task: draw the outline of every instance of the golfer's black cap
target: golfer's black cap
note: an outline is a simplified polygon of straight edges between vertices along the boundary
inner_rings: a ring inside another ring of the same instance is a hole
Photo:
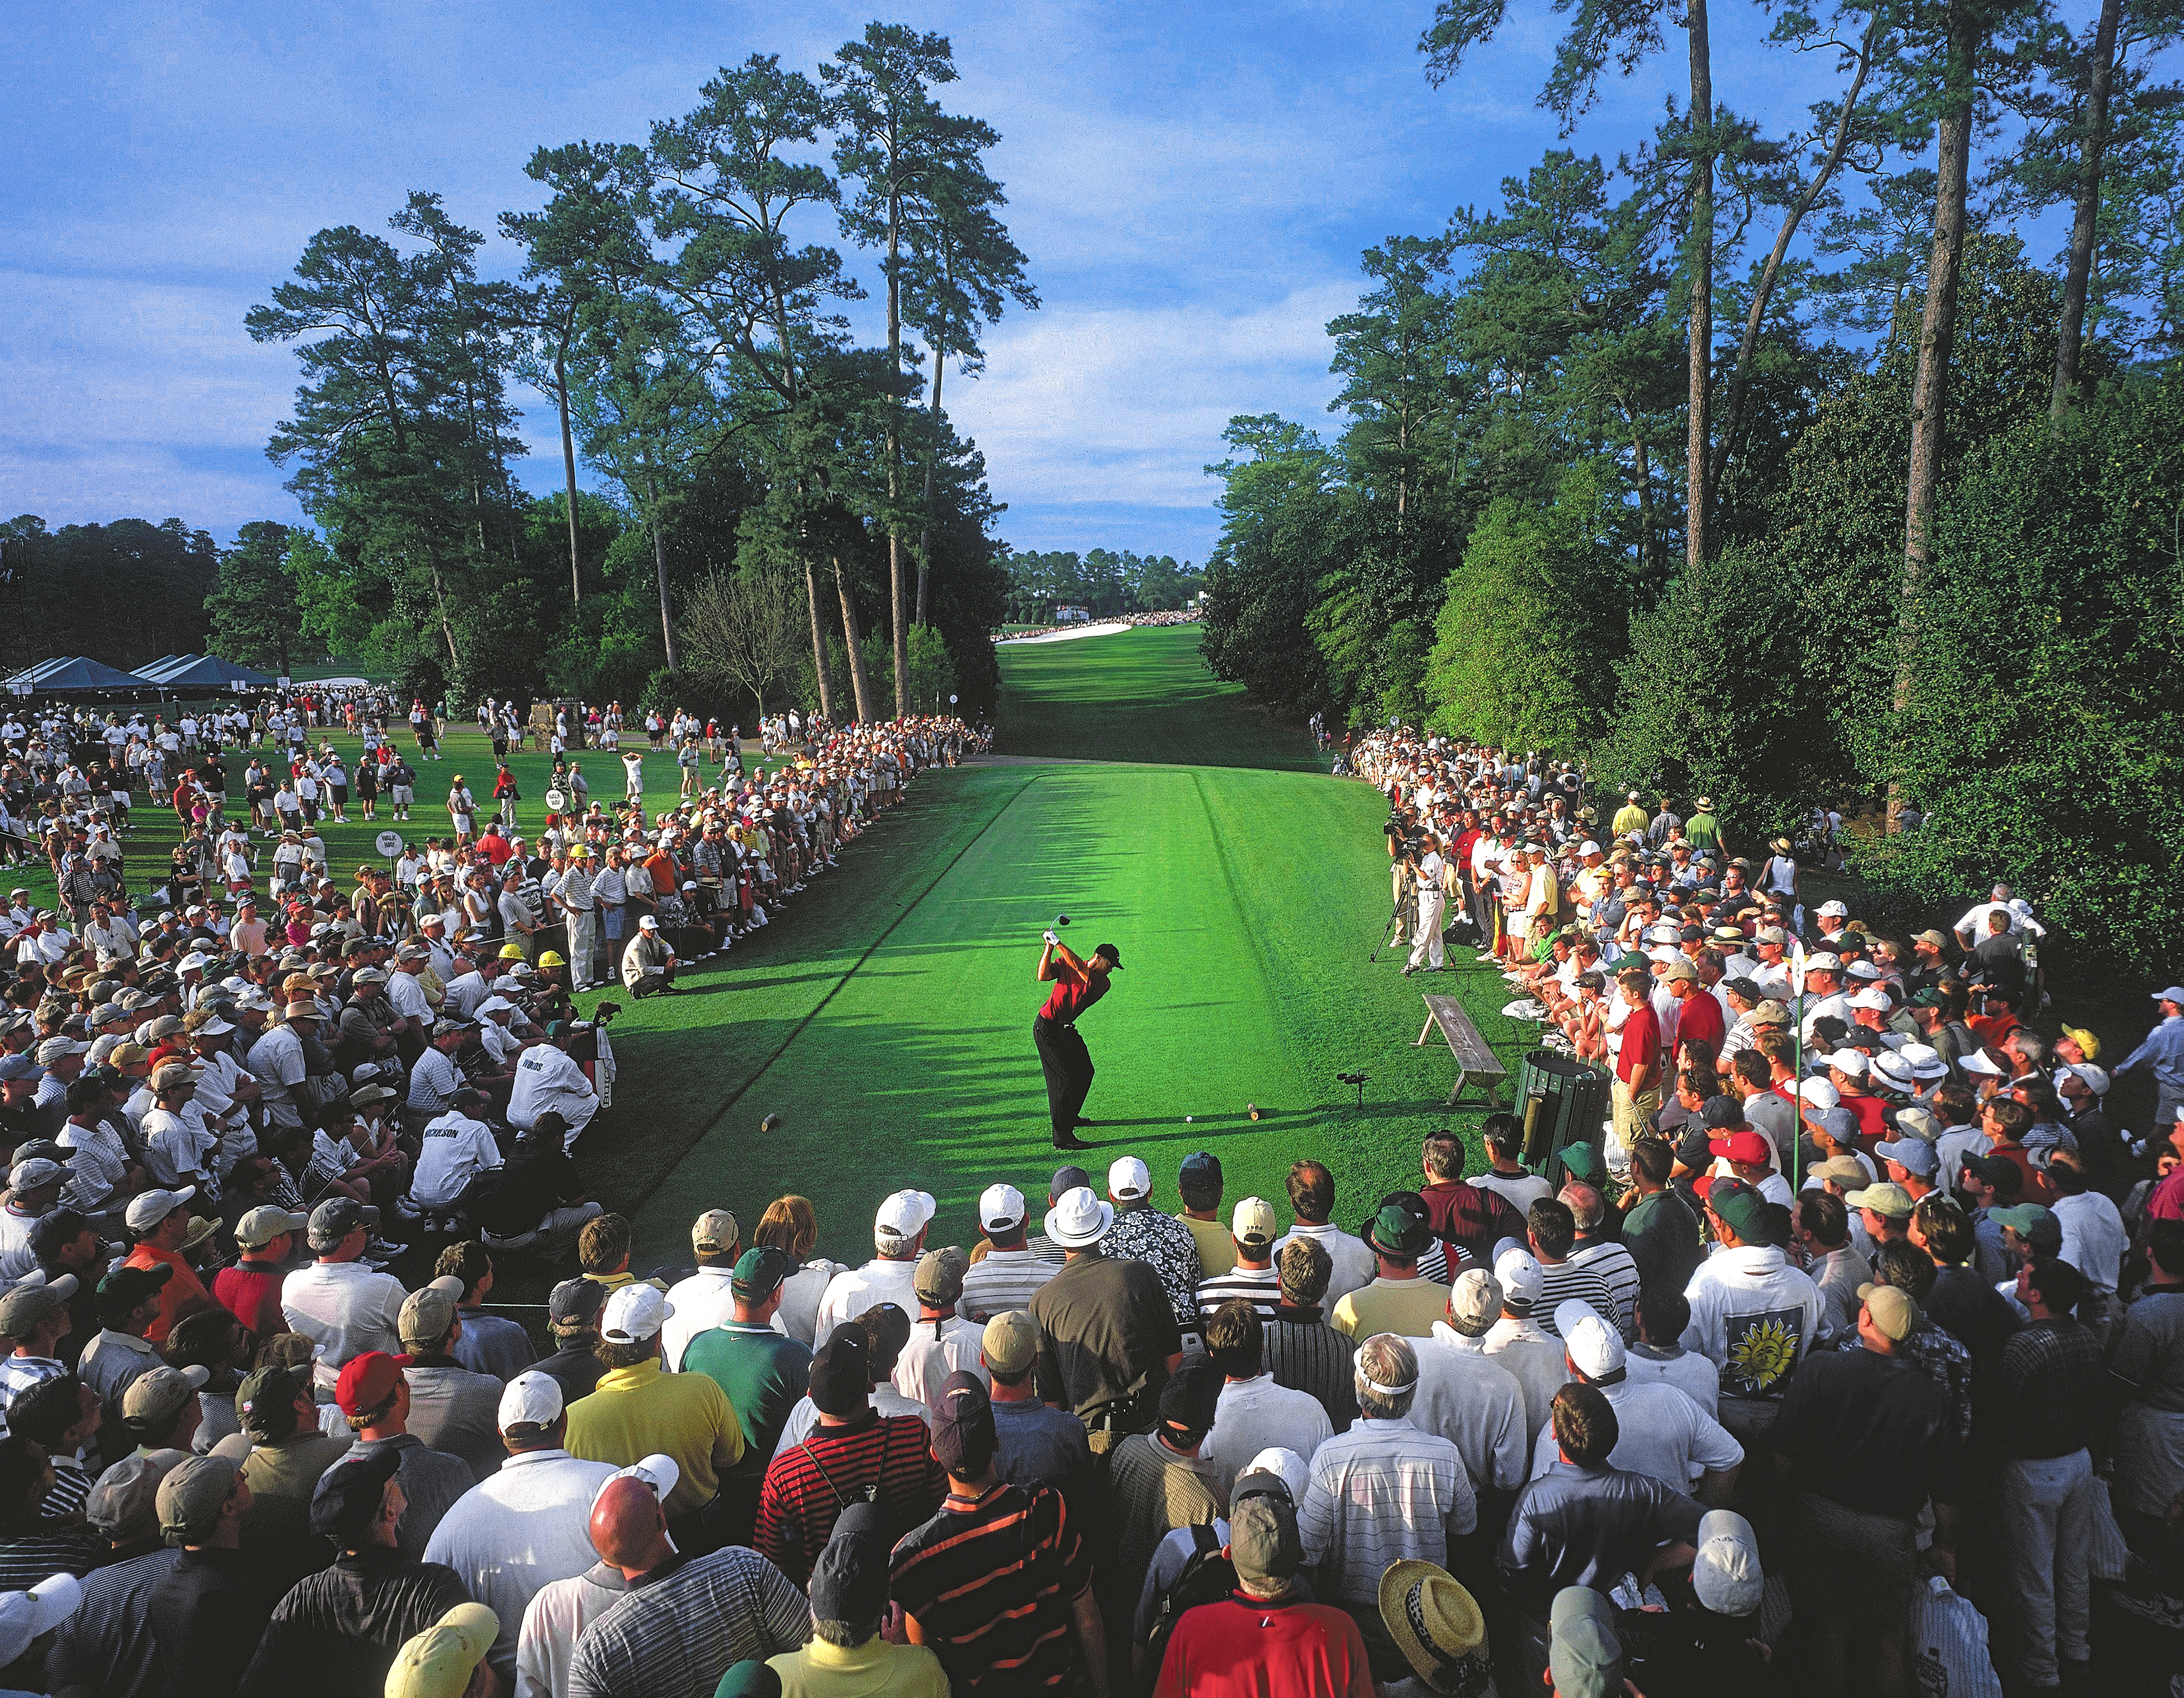
[[[1120,960],[1118,947],[1112,944],[1101,944],[1095,948],[1093,955],[1106,958],[1113,969],[1120,970],[1123,965]]]

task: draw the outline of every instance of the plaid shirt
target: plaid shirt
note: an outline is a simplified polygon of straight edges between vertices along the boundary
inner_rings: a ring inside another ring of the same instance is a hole
[[[2032,1321],[2003,1345],[1996,1371],[1992,1404],[1995,1434],[2007,1456],[2043,1460],[2066,1456],[2090,1446],[2105,1377],[2103,1355],[2097,1334],[2072,1318]]]

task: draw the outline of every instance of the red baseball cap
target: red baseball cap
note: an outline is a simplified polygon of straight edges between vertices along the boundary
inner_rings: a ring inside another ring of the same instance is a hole
[[[1754,1130],[1746,1129],[1736,1133],[1725,1138],[1709,1140],[1708,1149],[1711,1155],[1737,1163],[1770,1166],[1774,1164],[1772,1147],[1763,1135]]]
[[[336,1386],[336,1401],[341,1411],[353,1419],[387,1402],[402,1378],[401,1370],[411,1359],[375,1350],[353,1359],[341,1369]]]

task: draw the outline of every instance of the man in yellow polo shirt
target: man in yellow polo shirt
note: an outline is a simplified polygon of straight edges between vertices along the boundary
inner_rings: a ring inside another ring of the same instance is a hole
[[[1413,1337],[1429,1337],[1435,1322],[1445,1317],[1450,1288],[1439,1280],[1419,1276],[1417,1264],[1435,1241],[1430,1216],[1424,1200],[1416,1193],[1397,1193],[1385,1198],[1375,1216],[1363,1226],[1360,1235],[1376,1255],[1378,1276],[1368,1284],[1345,1294],[1336,1305],[1328,1324],[1359,1344],[1381,1332]]]
[[[1641,802],[1639,791],[1628,792],[1625,805],[1614,816],[1611,827],[1612,834],[1619,838],[1635,833],[1642,836],[1650,826],[1651,817]]]
[[[675,1460],[681,1474],[666,1505],[678,1544],[687,1550],[710,1550],[715,1543],[698,1533],[698,1519],[717,1496],[720,1478],[742,1459],[746,1442],[733,1406],[716,1382],[702,1374],[665,1374],[660,1358],[660,1332],[672,1309],[656,1286],[639,1282],[614,1289],[602,1310],[598,1356],[607,1369],[593,1392],[568,1406],[566,1448],[576,1457],[628,1467],[649,1455],[664,1454]]]

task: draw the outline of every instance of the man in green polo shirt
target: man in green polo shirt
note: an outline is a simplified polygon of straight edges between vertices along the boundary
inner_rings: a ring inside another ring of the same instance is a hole
[[[1721,846],[1721,828],[1709,798],[1702,796],[1696,799],[1694,813],[1684,821],[1684,836],[1697,853],[1718,853]]]
[[[775,1246],[757,1246],[745,1251],[734,1265],[730,1280],[733,1319],[721,1326],[697,1334],[685,1349],[681,1372],[706,1375],[722,1388],[735,1409],[747,1440],[744,1456],[733,1474],[749,1477],[754,1487],[763,1476],[789,1414],[807,1389],[813,1351],[805,1344],[774,1330],[772,1322],[782,1300],[781,1283],[796,1267],[788,1253]]]

